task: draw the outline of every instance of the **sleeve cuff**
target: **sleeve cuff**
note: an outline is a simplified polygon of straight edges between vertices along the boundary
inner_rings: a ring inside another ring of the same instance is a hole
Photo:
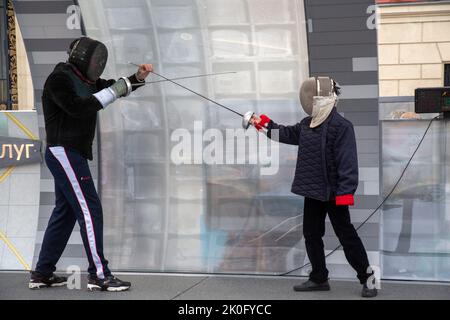
[[[348,195],[344,195],[336,196],[336,205],[339,206],[345,206],[343,205],[353,206],[354,204],[354,196],[351,194],[346,194]]]
[[[270,120],[267,124],[267,129],[270,130],[274,128],[274,124],[275,124],[273,120]]]
[[[137,79],[136,74],[134,74],[128,77],[132,85],[132,91],[134,91],[138,88],[139,88],[145,85],[145,80],[141,81]]]
[[[105,108],[110,104],[114,102],[117,98],[115,93],[112,89],[108,87],[92,95],[101,103],[101,104],[103,108]]]

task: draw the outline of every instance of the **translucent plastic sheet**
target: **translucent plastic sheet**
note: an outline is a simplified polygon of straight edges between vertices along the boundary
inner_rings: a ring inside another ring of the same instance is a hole
[[[290,193],[297,149],[292,146],[280,146],[280,166],[277,175],[261,175],[262,164],[174,164],[170,156],[175,143],[171,140],[174,130],[181,128],[193,133],[196,121],[201,121],[203,130],[218,129],[225,134],[227,129],[241,128],[240,118],[170,83],[165,82],[146,86],[111,106],[100,114],[100,188],[105,217],[105,252],[113,268],[122,270],[216,272],[221,273],[283,273],[301,265],[305,262],[300,215],[304,199]],[[234,74],[183,80],[179,82],[242,113],[250,110],[269,114],[276,122],[293,125],[304,116],[298,103],[297,90],[307,75],[307,53],[303,1],[289,0],[156,0],[113,0],[103,1],[81,0],[80,5],[87,34],[104,42],[111,52],[105,76],[112,78],[132,74],[136,68],[126,63],[152,63],[156,71],[169,78],[220,72],[235,71]],[[160,80],[154,75],[146,80]]]
[[[423,280],[450,280],[450,201],[448,197],[450,176],[449,155],[450,145],[449,124],[441,120],[435,120],[428,133],[401,181],[391,197],[383,207],[381,243],[381,254],[383,269],[384,278]],[[383,149],[382,168],[382,176],[383,196],[391,191],[405,165],[416,148],[430,120],[414,121],[400,121],[383,121],[382,128]]]

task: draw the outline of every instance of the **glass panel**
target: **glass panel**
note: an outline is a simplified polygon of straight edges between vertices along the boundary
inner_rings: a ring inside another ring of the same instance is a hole
[[[382,239],[381,246],[383,273],[383,277],[387,278],[421,280],[450,280],[450,216],[449,181],[450,165],[448,153],[450,146],[449,126],[448,121],[436,120],[433,124],[400,183],[384,206],[381,222],[382,226]],[[429,121],[382,121],[382,128],[383,147],[382,152],[382,172],[383,195],[389,193],[419,142],[428,125]]]
[[[301,244],[300,217],[303,199],[290,193],[297,149],[292,146],[280,145],[280,166],[276,175],[262,175],[265,166],[255,150],[242,143],[248,138],[227,136],[227,130],[241,128],[241,117],[220,108],[171,83],[163,82],[145,86],[100,114],[101,164],[101,194],[105,215],[106,253],[113,267],[122,270],[263,273],[285,272],[304,264],[305,252]],[[235,71],[231,74],[180,80],[179,82],[242,113],[250,110],[271,115],[275,121],[293,125],[304,116],[298,104],[298,86],[308,74],[306,41],[299,41],[306,37],[303,1],[289,0],[229,0],[172,0],[94,1],[81,0],[80,4],[88,35],[103,41],[109,48],[110,56],[105,76],[115,78],[135,72],[135,68],[126,62],[152,63],[156,71],[170,78]],[[247,161],[239,164],[233,156],[233,164],[209,164],[202,160],[203,152],[210,143],[206,140],[192,140],[192,148],[174,156],[174,151],[179,142],[173,138],[178,128],[190,137],[195,133],[213,133],[224,146],[229,145],[244,150]],[[192,159],[192,164],[176,164],[174,160]],[[151,75],[149,81],[162,80]]]

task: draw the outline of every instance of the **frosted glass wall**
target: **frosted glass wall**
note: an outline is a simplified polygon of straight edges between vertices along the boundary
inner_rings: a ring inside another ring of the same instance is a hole
[[[181,128],[194,132],[194,121],[201,121],[202,130],[220,129],[225,138],[226,129],[240,128],[240,118],[170,83],[164,82],[148,85],[110,107],[100,115],[100,188],[105,214],[105,250],[113,268],[122,270],[251,273],[278,273],[288,271],[302,265],[306,259],[301,229],[303,199],[289,192],[295,165],[297,149],[292,146],[280,146],[280,166],[277,175],[261,175],[262,163],[217,165],[204,163],[175,165],[171,158],[171,152],[176,143],[171,138],[175,130]],[[156,72],[172,78],[229,71],[237,73],[178,81],[242,113],[250,110],[267,114],[280,123],[293,124],[304,117],[298,102],[297,92],[300,84],[308,75],[308,66],[303,1],[289,0],[114,0],[100,1],[79,1],[87,34],[104,42],[109,49],[110,57],[105,75],[112,78],[133,74],[136,70],[126,62],[153,63]],[[151,76],[148,81],[158,81],[159,77]],[[197,157],[194,151],[189,157]]]
[[[433,124],[400,183],[384,206],[381,221],[381,256],[384,278],[418,280],[433,280],[450,281],[450,200],[448,196],[450,176],[449,158],[448,153],[450,148],[449,123],[442,120],[436,120]],[[382,123],[383,154],[382,159],[382,184],[384,197],[390,192],[417,146],[430,120],[411,121],[399,120],[387,120]]]

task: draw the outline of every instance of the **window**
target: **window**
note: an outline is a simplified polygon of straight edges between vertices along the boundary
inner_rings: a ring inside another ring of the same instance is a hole
[[[9,65],[7,57],[8,55],[7,27],[7,9],[6,11],[7,0],[0,0],[0,110],[10,109],[9,96],[9,84],[8,77]]]

